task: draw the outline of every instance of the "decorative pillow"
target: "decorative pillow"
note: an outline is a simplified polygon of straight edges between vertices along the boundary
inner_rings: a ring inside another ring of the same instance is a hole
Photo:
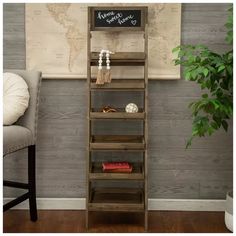
[[[20,76],[16,74],[7,72],[3,74],[3,125],[10,125],[14,123],[23,115],[27,108],[28,108],[30,95],[29,96],[28,86],[24,79]]]

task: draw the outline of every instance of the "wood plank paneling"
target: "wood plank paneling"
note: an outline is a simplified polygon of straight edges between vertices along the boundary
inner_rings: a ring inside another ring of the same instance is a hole
[[[196,4],[192,4],[183,4],[182,25],[182,43],[187,44],[204,44],[208,45],[212,49],[219,51],[217,52],[222,52],[230,48],[224,41],[226,30],[224,26],[227,18],[227,10],[230,6],[230,4],[221,4],[223,3],[217,4]]]
[[[199,194],[199,184],[197,181],[195,182],[186,183],[185,181],[174,181],[176,180],[170,181],[153,181],[155,180],[149,178],[149,183],[148,187],[149,191],[149,197],[154,198],[159,198],[159,196],[162,196],[162,198],[166,198],[171,199],[171,198],[178,199],[184,198],[185,199],[189,198],[190,199],[197,199],[200,197]]]
[[[176,81],[149,81],[149,194],[149,198],[188,198],[223,199],[227,190],[232,188],[233,160],[232,135],[232,124],[227,134],[222,130],[209,138],[196,139],[191,148],[185,150],[186,141],[191,131],[191,115],[187,105],[202,93],[196,84],[182,80]],[[38,132],[37,159],[37,192],[39,197],[85,197],[85,180],[86,128],[86,113],[87,109],[86,92],[86,82],[82,80],[43,80],[40,101]],[[186,44],[195,43],[203,43],[220,52],[230,49],[224,40],[226,30],[224,26],[227,16],[227,10],[230,4],[183,4],[182,11],[182,43]],[[3,23],[4,68],[25,68],[24,4],[4,4]],[[18,155],[11,155],[4,160],[4,177],[13,179],[26,180],[26,163],[25,152],[21,151]],[[98,93],[94,100],[98,108],[104,105],[123,106],[130,102],[136,102],[138,106],[142,106],[142,99],[137,92],[131,96],[124,92],[122,96],[118,95],[114,92],[107,92],[105,99]],[[100,127],[96,128],[95,132],[106,132],[112,129],[112,124],[100,120]],[[113,131],[116,134],[120,134],[130,126],[129,122],[119,123]],[[9,197],[17,194],[20,190],[14,190],[4,189],[4,194]],[[138,124],[132,128],[130,134],[134,134],[142,128]],[[95,156],[102,160],[108,157],[108,153],[101,153]],[[111,153],[112,158],[119,158],[125,154],[119,153]],[[131,159],[135,158],[135,153],[128,153]]]
[[[213,181],[200,181],[200,185],[199,198],[204,199],[209,198],[209,195],[212,196],[212,199],[224,199],[225,197],[225,192],[229,191],[227,190],[233,187],[233,183],[232,179],[228,180],[223,179],[225,180]]]
[[[24,35],[25,29],[24,8],[24,4],[9,4],[5,3],[4,5],[3,3],[3,59],[3,67],[9,69],[24,69],[25,67],[25,33]]]

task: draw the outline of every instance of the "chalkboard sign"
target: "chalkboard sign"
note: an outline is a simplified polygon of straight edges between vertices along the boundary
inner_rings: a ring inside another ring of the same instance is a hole
[[[144,7],[135,8],[125,7],[121,8],[113,7],[92,7],[90,12],[91,16],[91,30],[140,30],[144,29],[145,16],[145,12],[146,8]]]

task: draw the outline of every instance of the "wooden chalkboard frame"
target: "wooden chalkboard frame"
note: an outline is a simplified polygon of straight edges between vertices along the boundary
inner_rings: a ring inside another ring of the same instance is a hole
[[[107,6],[109,7],[104,6],[102,7],[89,7],[90,11],[90,17],[89,19],[91,28],[89,29],[92,31],[143,31],[145,30],[145,26],[147,19],[147,8],[149,7],[126,7],[128,6],[122,7],[115,7]],[[95,11],[97,11],[98,10],[140,10],[141,12],[141,26],[139,27],[96,27],[94,23],[95,21],[94,16],[95,18]]]

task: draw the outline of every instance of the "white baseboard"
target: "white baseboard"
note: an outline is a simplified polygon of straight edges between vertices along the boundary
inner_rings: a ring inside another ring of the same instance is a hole
[[[149,202],[149,207],[148,205],[149,210],[157,210],[178,211],[225,211],[225,200],[205,199],[149,199],[148,204]]]
[[[37,198],[37,208],[40,210],[84,210],[86,209],[86,199],[84,198]],[[29,208],[29,204],[28,200],[27,200],[12,208],[13,209],[27,209]],[[9,201],[13,200],[13,198],[4,198],[4,204]]]
[[[148,199],[148,209],[150,210],[183,211],[225,211],[225,200],[197,199]],[[39,210],[85,210],[86,203],[85,198],[37,198],[37,206]],[[28,200],[14,207],[14,209],[28,209]],[[4,198],[4,203],[6,203],[14,198]]]

